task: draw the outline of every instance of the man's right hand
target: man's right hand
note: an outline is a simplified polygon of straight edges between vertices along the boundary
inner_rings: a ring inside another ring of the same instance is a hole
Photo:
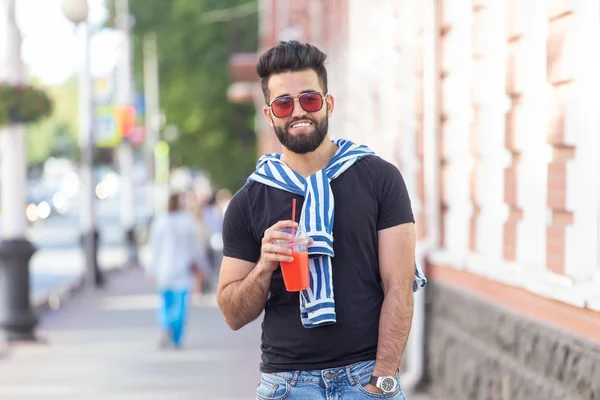
[[[262,239],[260,260],[256,263],[234,258],[224,257],[220,273],[218,295],[217,299],[226,321],[231,329],[237,330],[254,320],[263,312],[267,300],[273,272],[280,262],[292,262],[291,251],[284,243],[292,240],[292,235],[281,230],[287,228],[294,228],[299,225],[289,220],[278,222],[266,230]],[[276,240],[281,240],[284,244],[274,244]],[[309,245],[313,242],[309,239]]]
[[[261,255],[259,263],[259,267],[263,268],[267,271],[272,272],[277,268],[279,262],[292,262],[294,258],[290,256],[292,252],[288,246],[279,245],[274,243],[276,240],[291,241],[293,237],[291,234],[285,232],[281,232],[282,229],[289,228],[296,228],[298,224],[290,220],[278,222],[266,230],[262,240]]]

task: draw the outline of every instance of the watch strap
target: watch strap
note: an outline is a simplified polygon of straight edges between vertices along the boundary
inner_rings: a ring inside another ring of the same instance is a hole
[[[378,385],[377,384],[377,380],[378,382],[379,377],[372,375],[369,381],[369,385],[370,384],[374,386]]]

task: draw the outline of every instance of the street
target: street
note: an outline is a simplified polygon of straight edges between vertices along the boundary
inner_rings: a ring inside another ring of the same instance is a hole
[[[31,297],[34,304],[39,300],[71,283],[84,273],[84,255],[81,248],[80,239],[80,223],[77,214],[55,215],[45,220],[37,222],[28,229],[28,238],[38,249],[30,262]],[[100,266],[104,269],[110,269],[124,265],[127,259],[124,243],[124,235],[120,225],[119,212],[119,198],[113,198],[97,201],[96,214],[97,225],[100,233],[99,253],[98,257]],[[148,214],[147,203],[144,190],[139,190],[136,197],[140,206],[136,214],[136,219],[139,224],[146,224]]]

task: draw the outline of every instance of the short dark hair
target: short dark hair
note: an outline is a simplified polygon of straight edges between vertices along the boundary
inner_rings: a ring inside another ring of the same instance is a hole
[[[265,100],[268,104],[269,100],[268,80],[271,75],[286,72],[294,72],[312,69],[316,72],[323,90],[327,93],[327,72],[324,65],[327,55],[316,47],[309,44],[304,44],[297,41],[282,41],[261,55],[256,66],[256,71],[261,80],[261,85]]]
[[[167,207],[169,212],[176,212],[180,210],[181,210],[182,206],[181,201],[181,195],[178,193],[171,193],[168,200],[168,207]]]

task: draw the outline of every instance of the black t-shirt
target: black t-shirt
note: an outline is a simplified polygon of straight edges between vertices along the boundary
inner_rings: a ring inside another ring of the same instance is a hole
[[[414,223],[410,200],[401,174],[395,166],[376,156],[368,156],[359,160],[331,183],[335,203],[333,235],[335,256],[331,260],[337,323],[311,328],[303,328],[300,317],[299,292],[286,292],[280,268],[273,273],[262,325],[262,360],[260,370],[267,373],[332,368],[375,359],[378,336],[379,317],[384,296],[379,272],[377,231],[405,223]],[[256,182],[247,184],[235,194],[227,209],[223,225],[224,256],[255,262],[259,260],[264,231],[279,221],[291,219],[292,198],[296,197],[298,213],[303,204],[303,197]]]

